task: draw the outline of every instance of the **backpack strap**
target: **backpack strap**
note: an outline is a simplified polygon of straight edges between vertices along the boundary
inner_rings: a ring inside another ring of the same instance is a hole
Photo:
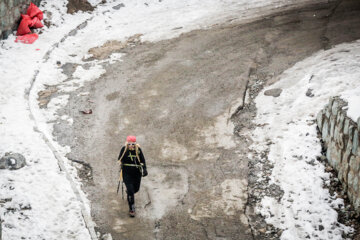
[[[135,146],[135,151],[137,159],[140,165],[142,166],[145,164],[141,163],[139,155],[139,150],[140,146],[141,145],[137,144]]]
[[[137,159],[140,165],[139,170],[140,170],[142,177],[144,173],[144,171],[143,166],[144,166],[143,162],[142,164],[139,157],[139,151],[140,145],[138,144],[136,144],[135,149]]]
[[[121,157],[118,161],[119,161],[119,164],[121,164],[121,162],[127,150],[127,146],[128,146],[127,142],[125,142],[125,148],[123,153]]]

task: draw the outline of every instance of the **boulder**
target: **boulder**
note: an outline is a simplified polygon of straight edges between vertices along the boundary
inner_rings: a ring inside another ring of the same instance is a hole
[[[24,156],[18,153],[6,153],[5,156],[0,159],[0,169],[7,169],[14,170],[19,169],[25,166],[26,165],[26,161]]]
[[[273,88],[275,89],[270,89],[265,91],[264,94],[264,95],[268,96],[279,97],[282,91],[282,89],[278,88]]]

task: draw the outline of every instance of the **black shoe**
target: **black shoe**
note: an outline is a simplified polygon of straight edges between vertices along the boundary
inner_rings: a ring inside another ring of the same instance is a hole
[[[135,217],[136,213],[135,212],[135,207],[136,206],[132,205],[129,211],[129,212],[130,217]]]
[[[130,210],[129,212],[129,216],[133,218],[134,216],[135,218],[135,211]]]

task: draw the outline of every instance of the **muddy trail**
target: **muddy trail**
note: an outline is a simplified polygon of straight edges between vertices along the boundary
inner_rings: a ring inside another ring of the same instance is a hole
[[[101,59],[114,51],[124,53],[123,61],[105,65],[106,73],[99,79],[86,85],[72,94],[67,105],[60,114],[66,114],[75,120],[72,126],[62,123],[55,125],[54,134],[61,144],[70,145],[72,151],[67,158],[78,161],[79,175],[83,180],[85,190],[91,203],[93,217],[100,233],[110,233],[114,239],[275,239],[281,234],[276,231],[267,237],[259,229],[267,227],[262,218],[253,213],[253,207],[257,200],[249,192],[256,186],[248,180],[249,170],[248,146],[252,142],[242,135],[254,127],[251,121],[257,112],[252,101],[264,85],[274,83],[281,73],[299,61],[321,49],[327,49],[336,44],[360,39],[360,1],[349,0],[320,5],[313,5],[283,12],[244,23],[229,23],[219,24],[205,30],[197,30],[181,35],[177,38],[153,43],[138,41],[138,36],[134,36],[131,44],[121,47],[119,42],[111,42],[112,47],[99,47],[93,57]],[[118,175],[117,157],[126,137],[131,134],[136,135],[147,160],[149,176],[143,179],[140,192],[135,196],[138,216],[132,219],[128,218],[128,207],[126,201],[116,194]],[[75,67],[64,64],[64,71],[70,79]],[[83,115],[80,109],[92,109],[92,114]]]

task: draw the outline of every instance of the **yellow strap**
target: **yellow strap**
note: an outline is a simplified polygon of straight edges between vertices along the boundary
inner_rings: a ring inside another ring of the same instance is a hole
[[[123,166],[129,166],[136,167],[140,169],[141,175],[143,175],[143,170],[144,172],[143,168],[143,164],[139,165],[133,164],[123,164]]]
[[[123,164],[123,166],[127,166],[138,167],[142,167],[142,165],[132,164]]]
[[[119,181],[122,181],[123,179],[122,169],[121,169],[119,177]]]

